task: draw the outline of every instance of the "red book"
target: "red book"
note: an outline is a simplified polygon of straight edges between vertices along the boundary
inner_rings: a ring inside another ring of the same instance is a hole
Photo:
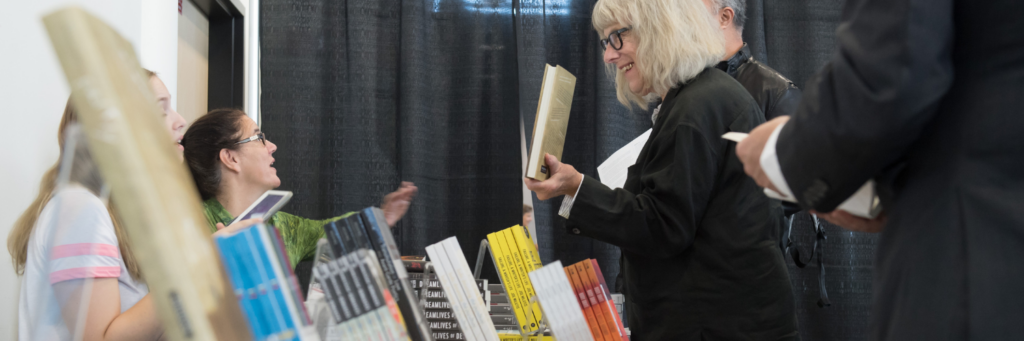
[[[588,299],[594,311],[595,316],[599,321],[604,338],[609,341],[616,341],[621,339],[615,332],[613,335],[614,324],[609,321],[604,311],[601,307],[601,303],[597,298],[593,289],[596,282],[590,278],[586,268],[590,266],[590,258],[572,265],[577,269],[583,289],[586,293]]]
[[[590,259],[589,263],[583,263],[593,288],[595,295],[599,303],[600,310],[604,312],[610,330],[614,336],[616,333],[620,336],[622,341],[630,341],[626,332],[618,312],[611,297],[611,292],[609,291],[599,266],[596,259]]]
[[[563,268],[573,288],[582,309],[587,320],[588,327],[590,328],[592,335],[595,341],[612,341],[604,339],[600,329],[599,324],[592,306],[586,296],[582,283],[575,267],[571,265]]]

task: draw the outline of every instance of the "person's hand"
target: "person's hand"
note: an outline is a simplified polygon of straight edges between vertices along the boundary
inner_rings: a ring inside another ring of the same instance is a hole
[[[778,193],[779,191],[772,183],[761,167],[760,161],[760,157],[770,136],[779,125],[788,121],[789,116],[780,116],[761,125],[752,130],[747,137],[737,144],[736,149],[737,156],[744,166],[744,170],[747,175],[753,178],[759,186],[770,189]]]
[[[811,210],[810,212],[827,221],[848,230],[856,232],[873,233],[881,232],[884,228],[887,221],[887,218],[884,212],[874,219],[868,219],[856,216],[842,210],[838,209],[828,213],[822,213]]]
[[[397,190],[388,194],[383,198],[383,202],[381,208],[384,213],[385,219],[389,227],[393,227],[406,213],[411,203],[411,201],[417,192],[418,188],[411,182],[403,182]]]
[[[574,167],[568,164],[563,164],[550,154],[545,154],[545,161],[548,168],[551,173],[547,179],[543,181],[528,178],[524,178],[527,188],[537,194],[538,199],[544,200],[563,195],[575,195],[583,179],[582,174],[576,171]]]
[[[239,230],[257,224],[264,222],[262,218],[252,218],[235,222],[226,227],[225,227],[223,223],[217,223],[216,225],[217,231],[212,235],[215,236],[229,235]]]

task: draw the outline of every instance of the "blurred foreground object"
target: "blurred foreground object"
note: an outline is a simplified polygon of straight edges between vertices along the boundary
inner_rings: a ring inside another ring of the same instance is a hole
[[[48,14],[43,20],[68,81],[95,162],[111,188],[112,195],[125,225],[166,330],[164,335],[170,340],[238,340],[251,338],[221,264],[205,226],[198,195],[184,165],[174,152],[167,132],[160,123],[161,114],[131,45],[106,24],[79,8],[71,7]]]

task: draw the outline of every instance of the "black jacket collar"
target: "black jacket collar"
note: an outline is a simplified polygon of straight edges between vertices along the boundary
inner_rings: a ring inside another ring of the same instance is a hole
[[[744,43],[743,47],[727,61],[723,61],[717,64],[715,67],[727,73],[734,78],[735,78],[739,68],[748,61],[752,59],[750,51],[746,43]]]

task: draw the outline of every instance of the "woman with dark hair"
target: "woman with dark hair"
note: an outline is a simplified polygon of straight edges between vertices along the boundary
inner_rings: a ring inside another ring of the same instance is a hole
[[[253,120],[237,109],[215,109],[196,120],[186,132],[182,141],[185,159],[203,200],[204,210],[212,231],[217,231],[240,214],[266,191],[279,187],[281,182],[277,175],[272,154],[277,151],[277,146],[268,140]],[[315,253],[317,241],[325,235],[322,226],[343,216],[322,220],[309,219],[278,211],[266,222],[280,230],[292,266],[303,260],[311,259]],[[417,189],[412,183],[403,182],[398,190],[385,196],[382,206],[388,225],[392,226],[405,214]]]
[[[564,195],[562,214],[569,232],[621,247],[622,281],[632,336],[639,340],[792,340],[798,338],[793,297],[785,261],[777,245],[781,207],[767,198],[753,180],[747,177],[734,153],[735,145],[719,137],[730,131],[746,132],[765,120],[752,96],[733,78],[714,67],[724,54],[724,38],[702,0],[599,0],[593,11],[593,26],[602,39],[605,62],[614,73],[618,99],[625,105],[636,104],[645,109],[650,99],[663,99],[654,113],[652,131],[634,165],[630,166],[624,188],[612,189],[547,155],[546,162],[552,174],[546,181],[524,180],[541,200]]]

